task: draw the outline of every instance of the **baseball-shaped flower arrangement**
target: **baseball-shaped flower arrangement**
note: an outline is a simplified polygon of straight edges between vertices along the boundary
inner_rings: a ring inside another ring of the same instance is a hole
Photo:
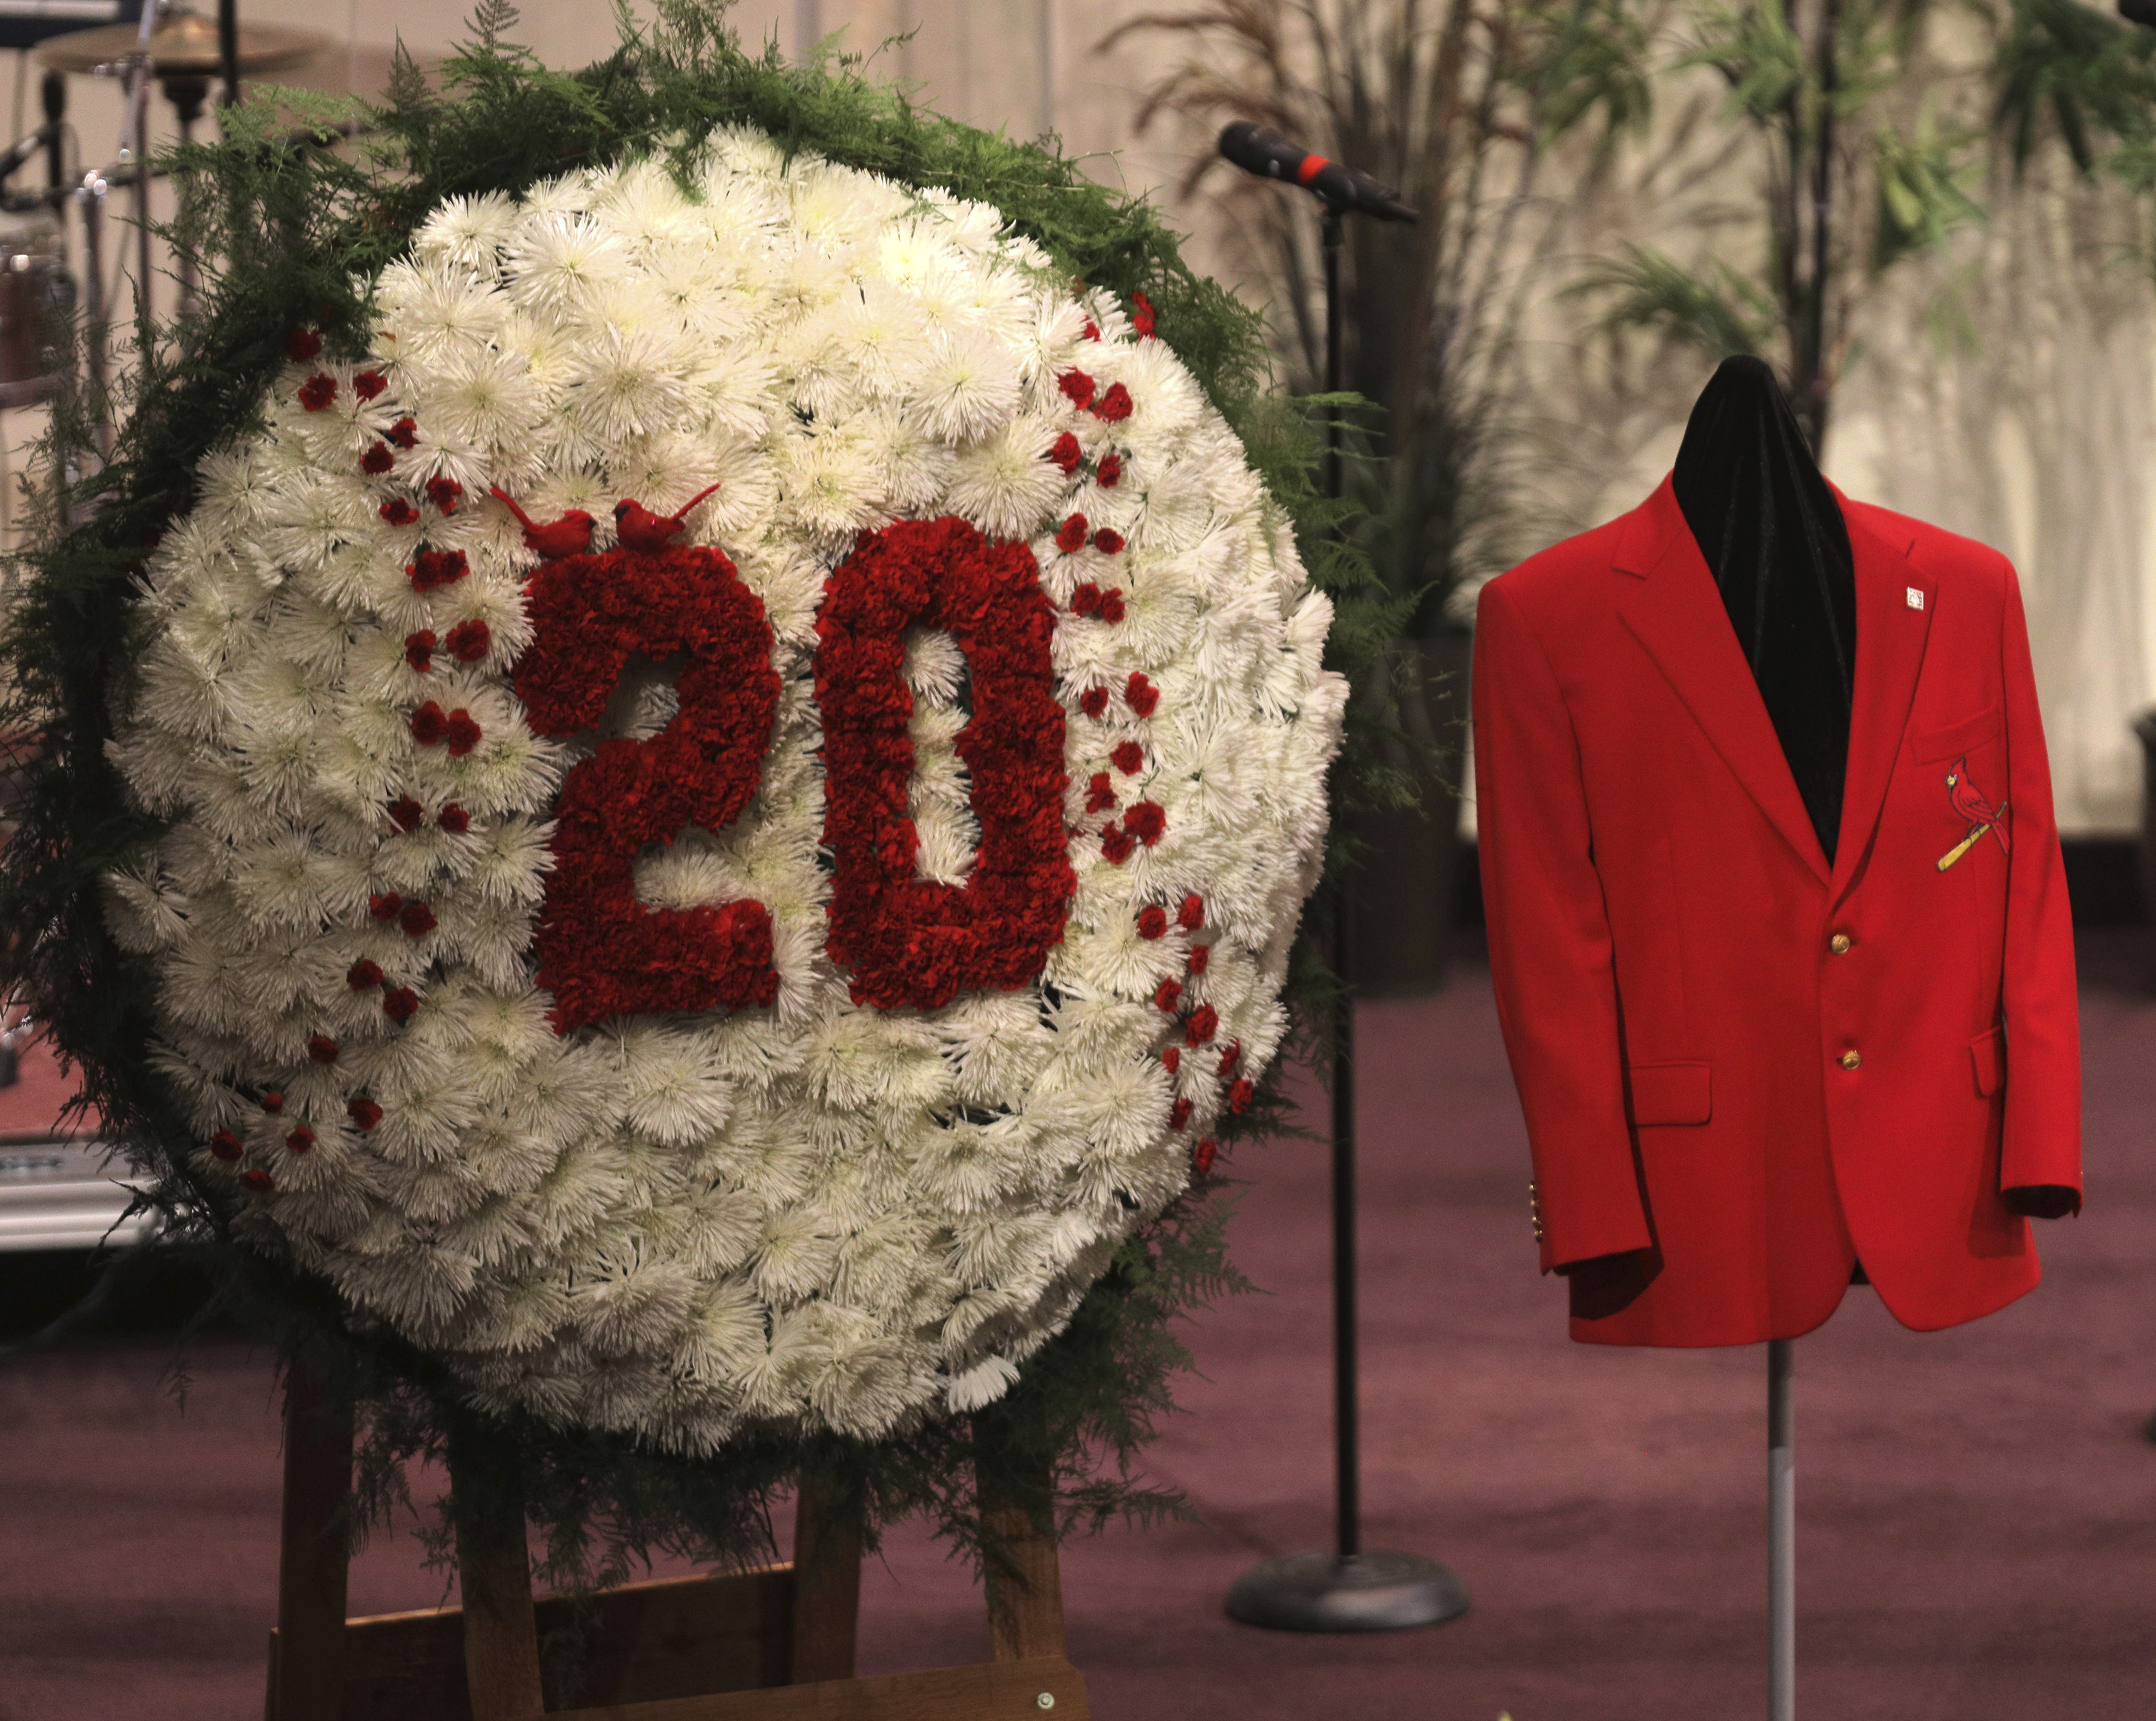
[[[998,1398],[1130,1235],[1209,1165],[1215,1119],[1241,1107],[1281,1039],[1286,953],[1318,859],[1345,688],[1319,664],[1330,615],[1234,434],[1152,328],[1150,308],[1086,292],[988,208],[799,156],[739,131],[716,134],[687,177],[644,162],[440,206],[377,284],[366,360],[331,363],[315,331],[295,329],[256,429],[217,450],[143,573],[147,645],[112,756],[163,836],[107,886],[113,934],[155,965],[162,1069],[199,1132],[198,1170],[232,1183],[244,1237],[329,1279],[357,1313],[448,1360],[482,1401],[706,1452],[747,1425],[865,1435]]]

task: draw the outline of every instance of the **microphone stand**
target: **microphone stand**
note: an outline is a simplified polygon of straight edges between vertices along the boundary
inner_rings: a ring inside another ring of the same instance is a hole
[[[1332,1155],[1336,1517],[1335,1548],[1280,1555],[1250,1569],[1235,1580],[1224,1602],[1229,1618],[1260,1627],[1317,1633],[1386,1632],[1442,1623],[1467,1612],[1470,1599],[1462,1582],[1446,1566],[1419,1554],[1363,1549],[1361,1529],[1355,1176],[1354,996],[1352,984],[1352,891],[1337,878],[1331,889],[1332,961],[1339,986],[1332,1012]],[[1346,207],[1321,198],[1326,294],[1326,393],[1337,397],[1343,389],[1342,311],[1339,270]],[[1342,419],[1337,403],[1327,407],[1324,494],[1336,502],[1343,495]]]

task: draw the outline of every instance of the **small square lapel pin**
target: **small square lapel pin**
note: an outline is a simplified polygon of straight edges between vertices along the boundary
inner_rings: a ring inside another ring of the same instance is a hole
[[[1906,600],[1908,609],[1921,611],[1925,608],[1925,595],[1921,588],[1912,586],[1906,588]]]

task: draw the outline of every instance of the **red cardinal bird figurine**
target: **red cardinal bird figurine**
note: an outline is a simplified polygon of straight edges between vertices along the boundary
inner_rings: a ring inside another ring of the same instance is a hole
[[[684,528],[687,514],[721,486],[716,482],[690,499],[670,516],[658,516],[633,498],[619,501],[613,510],[619,545],[626,549],[649,552],[663,550]]]
[[[2005,805],[1995,809],[1968,775],[1965,756],[1956,758],[1944,779],[1953,809],[1968,821],[1969,828],[1964,839],[1937,863],[1941,872],[1958,860],[1989,830],[1998,840],[2003,852],[2010,852],[2005,820]]]
[[[596,523],[593,516],[580,510],[568,510],[557,520],[543,525],[534,523],[515,501],[498,486],[490,486],[490,493],[511,511],[522,527],[525,543],[544,560],[552,561],[588,552]]]

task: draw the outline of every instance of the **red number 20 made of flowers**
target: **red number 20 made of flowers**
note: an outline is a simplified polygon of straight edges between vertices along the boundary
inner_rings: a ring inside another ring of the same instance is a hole
[[[935,1009],[962,990],[1028,984],[1060,938],[1075,885],[1063,824],[1064,710],[1055,696],[1050,650],[1055,614],[1025,546],[992,542],[963,521],[902,521],[865,535],[828,580],[817,623],[816,691],[825,730],[826,843],[834,866],[827,946],[859,1004]],[[769,911],[755,900],[660,910],[636,900],[633,866],[641,850],[688,826],[717,831],[740,816],[757,789],[778,703],[771,629],[761,601],[719,551],[691,547],[582,555],[542,564],[528,588],[535,637],[513,678],[535,732],[563,739],[598,722],[631,656],[683,657],[675,716],[649,740],[607,739],[567,773],[558,800],[552,871],[535,936],[539,983],[554,994],[553,1025],[562,1033],[619,1015],[768,1006],[778,993]],[[911,697],[902,675],[907,628],[946,628],[968,660],[973,712],[956,746],[968,768],[982,840],[971,876],[960,886],[918,878],[906,790],[913,767]]]

